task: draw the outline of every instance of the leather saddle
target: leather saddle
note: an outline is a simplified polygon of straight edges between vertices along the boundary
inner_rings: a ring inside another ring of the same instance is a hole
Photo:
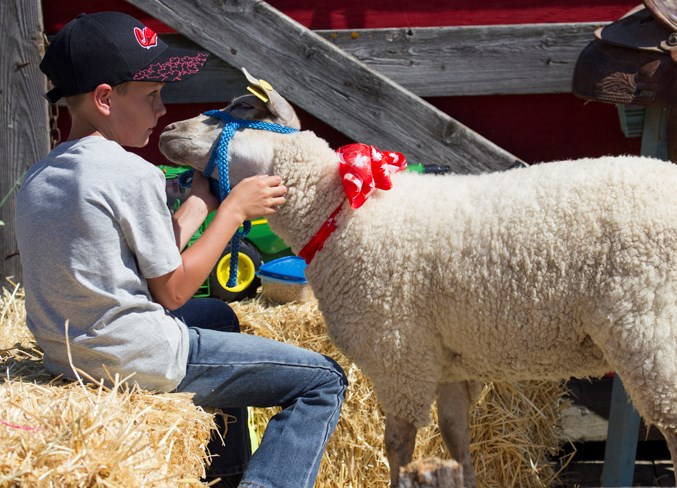
[[[620,19],[596,30],[593,39],[580,54],[574,70],[572,88],[573,93],[584,99],[624,105],[655,106],[668,110],[668,134],[674,134],[670,126],[677,129],[677,55],[677,0],[644,0],[643,4],[630,11]],[[669,148],[671,161],[677,161],[677,143],[674,148]]]
[[[572,87],[575,94],[587,99],[624,104],[633,104],[647,106],[657,104],[662,106],[671,102],[672,82],[677,71],[677,0],[645,0],[645,6],[638,6],[619,20],[595,30],[595,38],[580,54],[575,67]]]

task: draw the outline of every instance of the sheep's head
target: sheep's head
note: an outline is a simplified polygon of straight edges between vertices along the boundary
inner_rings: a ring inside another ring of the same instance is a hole
[[[223,128],[223,122],[215,118],[201,114],[193,118],[170,124],[165,128],[160,136],[159,145],[161,152],[171,161],[177,164],[191,166],[201,171],[205,168],[215,147]],[[233,186],[246,177],[258,174],[271,174],[275,139],[286,136],[264,130],[244,129],[236,132],[229,146],[229,179]],[[293,108],[283,97],[273,90],[267,92],[268,99],[265,103],[254,95],[244,95],[233,100],[229,106],[223,109],[237,119],[259,120],[299,129],[300,122]],[[218,177],[216,169],[210,176]]]

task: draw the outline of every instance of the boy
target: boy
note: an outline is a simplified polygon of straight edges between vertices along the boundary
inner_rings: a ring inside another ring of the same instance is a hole
[[[196,73],[206,61],[207,54],[171,49],[144,25],[128,15],[112,12],[78,16],[59,32],[47,50],[40,67],[56,87],[46,95],[51,103],[65,97],[73,123],[68,139],[31,167],[16,198],[17,238],[22,261],[28,325],[44,353],[45,365],[51,373],[74,377],[66,352],[66,339],[70,344],[74,365],[94,378],[107,380],[117,374],[149,390],[193,392],[195,404],[219,408],[236,408],[237,423],[229,425],[226,450],[210,445],[222,455],[214,460],[208,475],[238,480],[246,468],[239,487],[312,487],[326,442],[336,426],[346,386],[345,374],[334,361],[319,354],[266,339],[240,334],[237,319],[228,305],[216,299],[191,300],[242,221],[272,214],[283,202],[286,189],[278,176],[257,176],[241,182],[222,203],[210,193],[206,178],[196,173],[189,196],[172,218],[166,205],[165,180],[160,170],[121,146],[143,147],[165,111],[160,92],[164,83],[182,80]],[[244,410],[245,406],[281,406],[283,410],[270,421],[258,451],[249,459]],[[211,210],[217,211],[208,229],[190,248],[184,246]]]

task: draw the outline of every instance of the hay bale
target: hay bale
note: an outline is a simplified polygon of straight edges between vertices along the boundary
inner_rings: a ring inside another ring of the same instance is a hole
[[[25,324],[25,311],[20,290],[16,287],[13,293],[5,292],[0,302],[0,325],[4,333],[0,335],[0,364],[4,379],[0,387],[0,486],[67,487],[91,486],[95,487],[134,486],[158,487],[205,486],[201,481],[207,456],[205,449],[214,425],[213,416],[193,404],[189,394],[152,394],[137,387],[125,387],[118,379],[112,388],[83,383],[54,380],[42,366],[42,356]]]
[[[24,324],[25,312],[21,290],[16,288],[12,294],[5,291],[0,301],[0,364],[4,379],[0,391],[0,486],[151,486],[204,486],[199,481],[207,455],[205,450],[214,416],[194,406],[186,394],[151,394],[137,388],[125,389],[118,384],[111,389],[70,382],[54,381],[42,366],[42,355]],[[389,481],[389,470],[383,447],[384,422],[369,380],[332,345],[326,334],[326,327],[315,302],[272,306],[261,300],[233,304],[241,320],[243,331],[309,348],[335,358],[347,372],[350,384],[337,431],[328,444],[316,485],[323,488],[387,488]],[[554,484],[558,471],[548,458],[558,452],[557,427],[566,392],[559,382],[525,382],[514,385],[493,383],[485,386],[481,399],[472,411],[473,459],[483,487],[542,487]],[[438,429],[433,426],[419,430],[415,459],[434,457],[448,459]],[[255,409],[256,430],[261,435],[268,420],[278,409]]]
[[[389,469],[383,446],[384,418],[379,408],[370,381],[332,345],[327,336],[325,325],[316,303],[271,306],[261,299],[233,304],[240,319],[243,331],[315,350],[336,359],[346,371],[350,384],[338,426],[327,447],[320,470],[316,486],[324,488],[386,488],[389,483]],[[480,400],[471,412],[472,454],[481,487],[545,487],[555,484],[559,470],[557,460],[551,462],[551,457],[556,457],[560,447],[558,438],[560,413],[566,405],[566,391],[562,382],[541,381],[512,384],[496,383],[485,385]],[[449,459],[438,428],[434,425],[418,431],[415,459],[433,457]],[[255,409],[255,423],[259,436],[276,409]],[[436,425],[436,411],[433,416]]]

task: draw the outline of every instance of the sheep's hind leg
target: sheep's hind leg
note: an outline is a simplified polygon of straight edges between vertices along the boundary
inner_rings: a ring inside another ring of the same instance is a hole
[[[411,422],[390,415],[386,417],[385,432],[385,448],[390,468],[390,475],[391,487],[397,487],[399,478],[399,469],[411,462],[415,445],[417,429]]]
[[[441,383],[438,388],[438,419],[442,437],[451,455],[463,468],[464,487],[475,488],[477,483],[470,453],[469,412],[471,404],[475,402],[479,393],[479,389],[476,384],[468,382]]]

